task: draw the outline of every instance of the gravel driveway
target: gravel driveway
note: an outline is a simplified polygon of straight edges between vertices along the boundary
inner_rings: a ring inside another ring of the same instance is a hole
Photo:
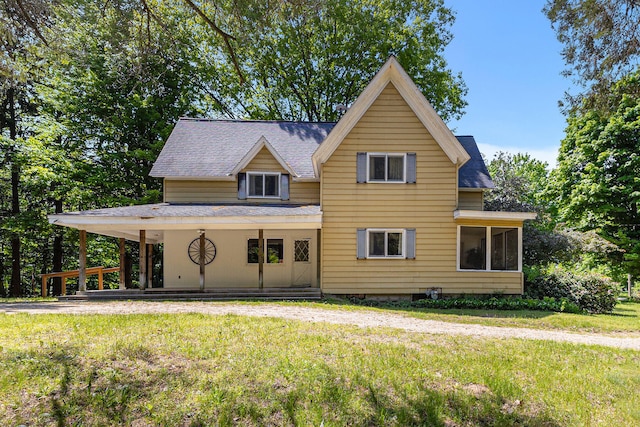
[[[452,323],[439,321],[417,319],[401,314],[383,313],[371,311],[351,311],[336,309],[326,309],[292,305],[280,305],[275,303],[253,304],[214,303],[208,302],[165,302],[128,301],[124,302],[54,302],[32,303],[8,303],[0,304],[0,313],[61,314],[134,314],[161,313],[197,313],[215,315],[232,314],[259,317],[270,317],[312,322],[353,325],[364,328],[375,327],[389,327],[417,333],[460,335],[493,338],[514,338],[557,341],[581,344],[590,344],[640,350],[640,338],[612,337],[594,334],[582,334],[558,331]]]

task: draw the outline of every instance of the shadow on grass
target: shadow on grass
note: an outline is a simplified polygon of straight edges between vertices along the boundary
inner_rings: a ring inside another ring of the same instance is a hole
[[[38,424],[35,420],[44,413],[51,413],[46,425],[185,425],[196,426],[219,425],[305,425],[314,424],[368,426],[377,425],[428,426],[452,426],[456,425],[497,426],[525,425],[554,427],[561,425],[546,406],[525,406],[519,401],[499,396],[483,385],[446,385],[452,380],[443,379],[442,384],[414,383],[408,387],[403,383],[376,378],[372,384],[371,376],[358,371],[345,375],[344,370],[327,367],[315,376],[305,376],[303,372],[295,372],[291,383],[279,387],[274,378],[246,378],[234,384],[225,380],[199,381],[193,372],[160,368],[167,365],[151,348],[141,344],[133,347],[115,347],[113,354],[101,361],[85,359],[80,348],[56,345],[26,352],[8,352],[9,369],[25,366],[24,371],[32,380],[50,379],[55,383],[54,389],[43,399],[33,402],[22,402],[19,418],[26,425]],[[162,394],[163,407],[154,408],[151,404],[158,394]],[[185,399],[186,394],[199,396],[196,401]]]

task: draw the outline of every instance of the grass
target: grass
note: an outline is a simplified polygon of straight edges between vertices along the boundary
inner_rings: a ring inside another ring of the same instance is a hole
[[[53,302],[57,301],[57,298],[53,297],[19,297],[17,298],[0,298],[0,303],[14,303],[35,302]]]
[[[6,425],[275,425],[373,425],[494,426],[640,425],[640,370],[640,352],[599,347],[537,341],[474,339],[409,333],[379,328],[365,330],[354,327],[236,316],[210,316],[195,314],[84,316],[15,314],[0,316],[0,417]]]

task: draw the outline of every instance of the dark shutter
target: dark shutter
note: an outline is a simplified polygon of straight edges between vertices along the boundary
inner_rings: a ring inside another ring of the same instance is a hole
[[[357,232],[357,259],[362,259],[366,258],[366,229],[358,229]]]
[[[416,161],[416,153],[407,153],[406,158],[407,163],[406,168],[407,173],[406,182],[409,183],[416,183],[416,170],[417,166]]]
[[[359,152],[357,155],[357,183],[365,183],[367,180],[366,174],[367,164],[367,153]]]
[[[416,247],[416,229],[406,229],[406,259],[415,259]]]
[[[246,200],[247,198],[247,190],[246,173],[238,173],[238,199],[241,200]]]
[[[289,174],[281,174],[280,191],[281,199],[284,200],[289,200]]]

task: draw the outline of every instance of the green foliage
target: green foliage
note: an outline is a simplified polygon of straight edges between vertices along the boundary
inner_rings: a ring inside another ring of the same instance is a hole
[[[466,104],[463,99],[467,91],[460,75],[456,75],[449,69],[443,55],[445,47],[452,38],[449,29],[455,19],[451,10],[445,7],[443,0],[328,0],[321,2],[283,2],[278,15],[274,17],[267,28],[256,31],[252,20],[234,21],[232,25],[239,25],[238,54],[246,83],[241,85],[230,71],[232,67],[228,64],[214,64],[220,77],[219,89],[223,98],[231,99],[228,110],[236,116],[258,119],[278,119],[324,121],[336,121],[340,114],[335,107],[340,104],[347,106],[352,103],[390,55],[394,54],[440,115],[446,120],[460,117]]]
[[[544,271],[530,272],[525,282],[525,295],[534,298],[544,298],[549,297],[557,299],[566,299],[583,310],[592,314],[612,312],[617,302],[617,297],[620,290],[618,285],[612,282],[609,278],[593,273],[578,273],[559,268],[555,268]]]
[[[486,193],[484,201],[485,205],[485,210],[494,211],[521,212],[540,212],[544,203],[541,199],[549,174],[546,163],[533,158],[528,154],[519,153],[514,155],[509,153],[499,152],[486,164],[496,188]]]
[[[629,93],[629,88],[640,88],[640,70],[612,87],[610,96],[619,100],[616,108],[609,113],[594,111],[573,114],[569,119],[566,136],[561,145],[557,168],[552,172],[549,193],[552,197],[552,204],[560,220],[580,230],[595,230],[598,234],[624,251],[625,270],[635,275],[640,274],[640,212],[638,208],[640,197],[640,124],[640,95]]]
[[[469,309],[492,310],[526,310],[559,312],[576,313],[581,313],[582,309],[565,297],[557,298],[550,297],[530,298],[504,297],[493,296],[489,297],[479,297],[462,297],[435,299],[426,298],[414,301],[381,301],[366,299],[351,298],[350,301],[354,304],[370,307],[393,308],[423,308],[446,309]]]

